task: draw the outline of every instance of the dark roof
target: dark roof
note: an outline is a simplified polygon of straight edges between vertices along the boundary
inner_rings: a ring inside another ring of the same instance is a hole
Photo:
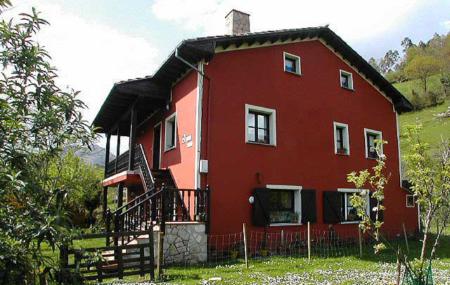
[[[355,68],[363,74],[391,99],[394,104],[396,111],[400,113],[413,110],[410,102],[380,74],[363,58],[335,33],[327,27],[308,27],[310,28],[291,29],[232,35],[210,36],[184,40],[177,47],[179,56],[194,64],[203,59],[209,61],[214,55],[216,47],[221,47],[225,49],[233,45],[239,47],[245,43],[249,45],[256,43],[261,43],[312,38],[320,38],[336,52],[340,54]],[[136,103],[138,107],[138,114],[146,114],[163,107],[170,95],[171,84],[181,77],[190,67],[175,57],[175,49],[151,77],[123,81],[115,84],[93,122],[94,126],[100,127],[100,132],[108,132],[115,128],[117,121],[129,108],[131,104]],[[124,130],[128,129],[125,122],[129,119],[124,118]]]

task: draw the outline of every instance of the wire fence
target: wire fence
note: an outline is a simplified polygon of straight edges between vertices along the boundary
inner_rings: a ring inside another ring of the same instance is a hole
[[[310,230],[308,239],[308,232],[305,228],[304,230],[271,232],[263,232],[251,231],[247,233],[247,254],[249,259],[255,259],[264,258],[270,256],[303,257],[315,256],[313,257],[337,257],[342,256],[357,255],[361,253],[362,248],[367,246],[370,242],[368,238],[361,235],[361,239],[357,230],[349,231],[319,230]],[[213,264],[236,262],[240,259],[244,258],[245,253],[244,232],[230,234],[214,235],[208,235],[208,263]]]

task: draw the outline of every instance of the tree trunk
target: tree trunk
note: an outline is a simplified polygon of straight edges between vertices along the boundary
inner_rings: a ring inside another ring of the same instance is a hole
[[[430,209],[427,213],[424,230],[424,232],[422,244],[420,259],[423,264],[423,262],[425,257],[427,241],[428,241],[428,235],[431,218],[431,211]]]

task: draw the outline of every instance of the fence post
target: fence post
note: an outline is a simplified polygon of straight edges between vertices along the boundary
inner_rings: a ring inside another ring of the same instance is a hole
[[[363,255],[362,237],[362,234],[361,229],[358,225],[358,229],[359,245],[359,255],[361,259]]]
[[[158,279],[161,280],[163,279],[163,271],[162,269],[164,256],[163,255],[163,247],[164,233],[160,230],[158,233],[158,254],[157,265]]]
[[[243,232],[244,248],[244,255],[246,268],[248,269],[248,253],[247,238],[247,234],[246,225],[247,224],[243,223]]]
[[[310,223],[308,220],[307,225],[307,238],[308,254],[308,259],[310,262],[311,258],[311,244],[310,227]]]
[[[68,248],[66,244],[62,244],[60,248],[60,264],[61,268],[60,275],[60,281],[62,284],[66,284],[67,271],[68,263]]]
[[[406,224],[402,223],[403,232],[405,240],[406,245],[407,253],[409,253],[409,246],[408,239],[406,231],[405,225]]]

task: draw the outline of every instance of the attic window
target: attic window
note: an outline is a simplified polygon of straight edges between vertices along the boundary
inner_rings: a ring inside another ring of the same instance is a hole
[[[284,71],[286,72],[293,73],[299,75],[301,74],[301,62],[300,57],[295,55],[284,52],[283,54],[284,62]]]
[[[354,90],[353,85],[353,80],[352,73],[342,70],[340,70],[340,83],[341,87],[346,89],[353,90]]]

